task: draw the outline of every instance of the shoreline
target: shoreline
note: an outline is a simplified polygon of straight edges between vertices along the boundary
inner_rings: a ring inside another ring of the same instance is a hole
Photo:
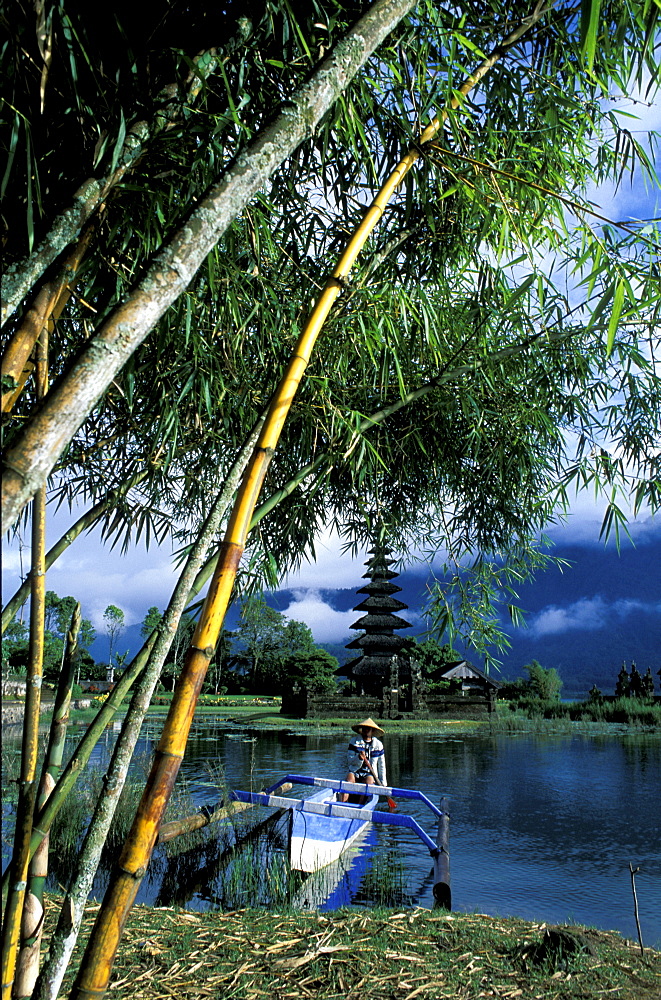
[[[657,724],[581,719],[532,717],[504,712],[483,717],[383,720],[388,735],[403,735],[452,733],[504,735],[582,733],[589,735],[634,735],[661,736],[661,726]],[[222,706],[202,705],[196,708],[195,719],[205,719],[248,731],[275,730],[314,734],[333,733],[350,729],[355,721],[353,717],[321,719],[308,719],[276,714],[270,707],[256,710],[252,705],[238,711],[236,706],[229,706],[224,711]],[[3,703],[1,729],[9,736],[19,732],[23,721],[24,707],[21,703],[9,705]],[[73,709],[70,714],[69,727],[75,730],[89,725],[98,713],[96,708]],[[166,720],[167,706],[153,705],[148,708],[144,722]],[[113,728],[123,721],[127,710],[123,705],[108,722],[106,728]],[[41,706],[42,716],[46,714],[53,706],[47,703]],[[49,725],[48,717],[40,722],[40,729]]]

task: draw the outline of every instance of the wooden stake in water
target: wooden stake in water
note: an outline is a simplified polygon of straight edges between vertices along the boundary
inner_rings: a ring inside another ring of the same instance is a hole
[[[640,948],[642,957],[644,957],[644,949],[639,919],[638,906],[635,882],[635,874],[640,871],[640,867],[633,868],[630,862],[629,867],[631,878],[632,890],[634,902],[634,912]]]
[[[449,803],[447,797],[442,797],[440,803],[440,812],[437,836],[437,844],[438,852],[434,859],[434,884],[433,888],[434,906],[450,911],[452,907],[451,898],[450,875],[449,828],[450,816],[448,810]]]

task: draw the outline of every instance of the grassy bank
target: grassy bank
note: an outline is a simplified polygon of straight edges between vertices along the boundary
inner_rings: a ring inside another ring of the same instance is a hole
[[[568,703],[536,701],[527,703],[500,701],[494,715],[461,716],[423,720],[407,718],[386,721],[388,733],[393,734],[488,730],[494,732],[569,732],[582,728],[607,732],[623,726],[634,730],[661,731],[661,704],[639,699],[622,698],[610,701],[577,701]],[[281,699],[273,697],[202,695],[196,709],[196,718],[211,717],[232,725],[260,728],[295,729],[302,732],[322,732],[339,728],[346,730],[355,722],[354,718],[303,719],[280,714]],[[96,696],[88,709],[71,709],[71,722],[77,726],[89,724],[95,717],[104,696]],[[148,718],[165,718],[172,698],[170,693],[159,692],[147,711]],[[128,694],[115,718],[122,718],[131,699]]]
[[[623,1000],[657,1000],[661,992],[661,953],[646,949],[643,957],[638,946],[611,932],[565,927],[555,929],[522,920],[415,910],[346,910],[328,914],[242,910],[229,913],[195,913],[137,906],[131,913],[113,971],[111,996],[128,1000],[160,1000],[164,998],[224,997],[242,1000],[263,998],[343,998],[373,996],[390,1000],[499,997],[508,1000],[601,1000],[608,996]],[[98,908],[95,903],[86,909],[84,940]],[[47,933],[57,908],[49,907]]]

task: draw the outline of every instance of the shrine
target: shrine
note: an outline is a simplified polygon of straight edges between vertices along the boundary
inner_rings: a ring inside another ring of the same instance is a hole
[[[420,672],[415,662],[401,650],[406,641],[396,632],[411,627],[410,623],[396,613],[407,609],[407,605],[394,596],[402,589],[392,581],[399,575],[391,569],[395,560],[388,558],[392,551],[386,546],[381,529],[374,546],[369,552],[371,558],[366,562],[367,570],[363,578],[370,581],[356,592],[367,597],[353,609],[365,613],[350,628],[363,632],[345,647],[361,653],[339,669],[336,675],[347,678],[350,696],[381,698],[383,703],[382,718],[395,717],[402,712],[410,713],[424,710]]]
[[[423,719],[455,715],[493,713],[500,684],[465,660],[445,664],[432,674],[423,678],[419,663],[408,652],[412,645],[398,633],[412,626],[399,613],[407,610],[407,605],[395,596],[402,588],[392,582],[399,576],[392,568],[395,561],[386,542],[383,527],[379,527],[366,564],[367,571],[362,578],[369,581],[356,592],[364,599],[353,608],[363,614],[349,627],[361,633],[345,647],[359,653],[336,671],[336,676],[345,680],[345,686],[335,694],[317,694],[302,687],[283,693],[282,712],[310,718],[372,717],[378,719],[418,718]],[[429,688],[438,680],[444,682],[443,694]]]

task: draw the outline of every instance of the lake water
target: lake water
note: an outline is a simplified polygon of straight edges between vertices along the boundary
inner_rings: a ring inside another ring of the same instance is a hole
[[[442,795],[449,797],[452,909],[554,922],[575,922],[617,931],[634,940],[636,935],[629,863],[641,869],[635,877],[644,944],[660,948],[661,940],[661,734],[633,735],[444,735],[385,736],[389,784],[422,790],[436,804]],[[288,773],[344,777],[344,756],[350,733],[326,732],[318,734],[246,730],[205,719],[194,724],[181,773],[197,805],[215,802],[214,784],[221,770],[230,787],[258,790]],[[384,862],[398,871],[401,902],[432,907],[431,863],[428,851],[410,830],[377,826],[348,862],[349,871],[339,873],[342,892],[331,897],[330,905],[349,896],[356,903],[369,902],[369,873]],[[199,861],[203,870],[188,888],[182,885],[182,868],[156,860],[153,880],[144,882],[138,899],[205,908],[217,901],[213,852]],[[422,805],[400,801],[399,810],[410,812],[433,838],[437,820]],[[158,740],[161,725],[152,719],[146,726],[138,750],[148,755]],[[92,758],[97,766],[104,768],[114,736],[109,729]]]

